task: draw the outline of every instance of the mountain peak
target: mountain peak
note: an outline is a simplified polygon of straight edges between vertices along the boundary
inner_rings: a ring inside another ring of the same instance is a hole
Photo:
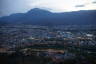
[[[37,8],[33,8],[35,9],[31,9],[31,10],[27,12],[30,13],[40,13],[38,14],[44,13],[42,14],[47,13],[51,13],[48,11],[43,9]]]

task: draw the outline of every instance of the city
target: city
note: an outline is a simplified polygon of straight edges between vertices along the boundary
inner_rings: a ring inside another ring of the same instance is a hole
[[[0,29],[0,60],[1,58],[5,58],[7,60],[5,60],[6,62],[3,62],[3,59],[2,60],[2,61],[4,64],[7,62],[7,63],[11,64],[15,63],[16,64],[39,64],[37,63],[42,64],[95,64],[96,62],[96,26],[94,25],[84,25],[80,26],[76,25],[66,25],[49,26],[31,25],[8,25],[4,26],[1,26]],[[11,59],[9,62],[7,58]]]

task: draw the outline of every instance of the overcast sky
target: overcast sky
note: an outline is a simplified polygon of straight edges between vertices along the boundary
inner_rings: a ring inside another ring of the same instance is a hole
[[[9,15],[15,13],[24,13],[31,9],[36,8],[46,9],[52,12],[56,12],[54,13],[58,12],[56,13],[63,12],[69,12],[73,11],[86,10],[96,10],[96,0],[0,0],[0,16],[4,16]]]

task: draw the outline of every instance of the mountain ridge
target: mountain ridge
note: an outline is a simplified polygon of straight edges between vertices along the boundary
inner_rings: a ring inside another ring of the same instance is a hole
[[[36,9],[33,9],[25,13],[19,13],[13,14],[9,16],[7,16],[0,18],[0,21],[1,25],[3,21],[3,23],[6,22],[4,23],[15,24],[25,24],[40,25],[86,25],[93,24],[91,25],[95,24],[96,26],[96,10],[82,11],[84,10],[80,11],[69,12],[61,13],[53,13],[46,10],[41,10],[43,9],[34,8]]]

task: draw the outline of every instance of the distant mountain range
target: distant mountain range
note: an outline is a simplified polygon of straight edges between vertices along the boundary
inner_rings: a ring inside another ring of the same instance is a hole
[[[81,11],[71,12],[57,13],[53,13],[46,10],[41,10],[43,9],[34,8],[36,9],[33,9],[29,11],[26,13],[21,13],[13,14],[9,16],[5,16],[0,18],[0,24],[25,24],[40,25],[87,25],[91,24],[92,25],[96,25],[96,10],[92,10],[88,11],[89,10],[85,11]]]

